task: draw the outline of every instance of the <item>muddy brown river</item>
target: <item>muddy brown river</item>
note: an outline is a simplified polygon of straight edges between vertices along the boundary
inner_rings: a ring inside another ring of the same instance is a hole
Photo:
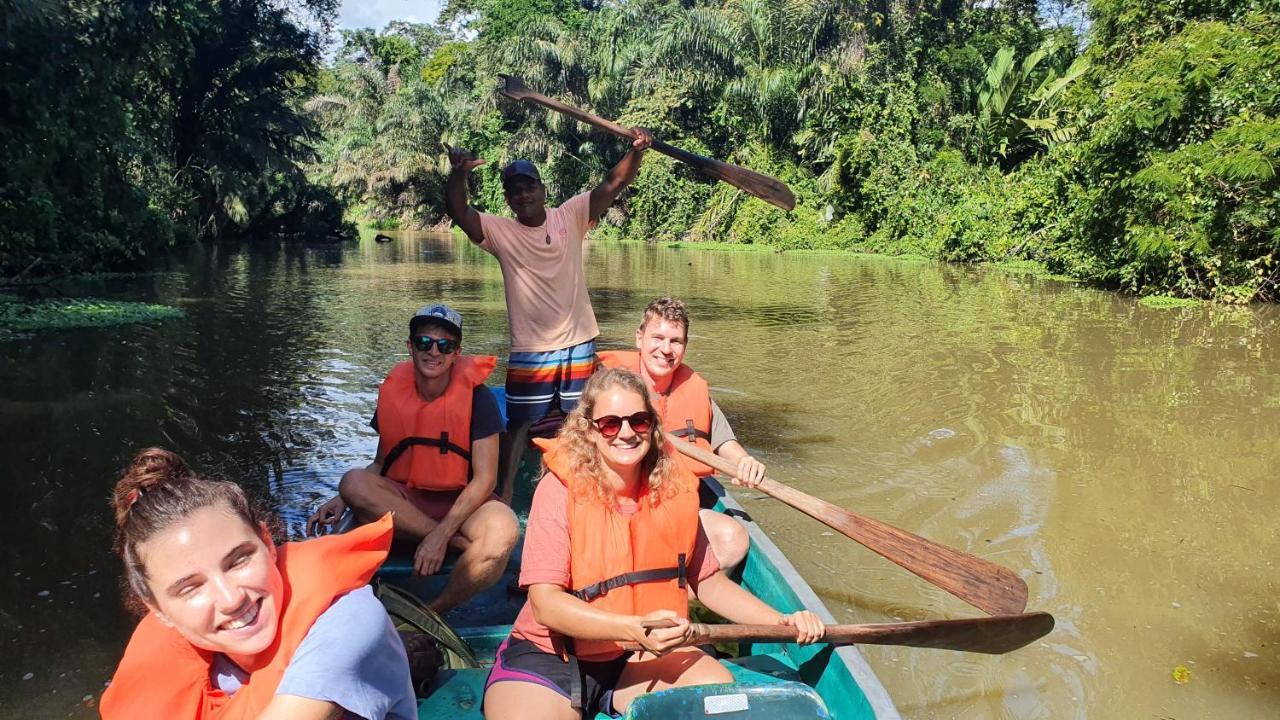
[[[840,505],[1015,569],[1030,586],[1030,608],[1055,614],[1057,630],[1029,648],[998,657],[931,650],[873,647],[862,650],[907,719],[1014,718],[1176,719],[1280,717],[1280,333],[1277,307],[1153,309],[1128,298],[1010,271],[851,255],[697,250],[599,243],[589,250],[587,275],[605,347],[626,345],[643,306],[660,293],[682,297],[693,313],[688,362],[707,378],[742,441],[780,480]],[[158,324],[56,332],[0,343],[0,475],[8,492],[9,520],[0,526],[0,717],[89,717],[132,627],[120,603],[106,497],[118,469],[138,447],[163,443],[211,474],[240,480],[277,511],[285,533],[298,535],[310,507],[329,494],[344,468],[367,462],[377,441],[366,425],[381,377],[403,354],[404,323],[417,306],[443,299],[464,313],[467,352],[506,355],[506,322],[499,268],[488,255],[450,236],[402,235],[392,244],[211,253],[152,276],[78,281],[65,293],[178,304],[187,317]],[[738,495],[843,623],[974,616],[977,611],[775,500]]]

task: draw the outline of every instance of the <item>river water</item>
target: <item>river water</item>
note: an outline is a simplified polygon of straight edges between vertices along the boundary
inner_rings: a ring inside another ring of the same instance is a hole
[[[1012,272],[849,255],[710,251],[601,243],[588,251],[587,275],[605,347],[626,345],[645,303],[662,293],[683,297],[694,313],[688,361],[706,377],[741,439],[776,478],[838,504],[1016,569],[1030,585],[1030,608],[1054,613],[1058,628],[1043,641],[1003,657],[901,648],[863,649],[906,718],[1263,718],[1280,716],[1280,577],[1276,565],[1280,482],[1280,313],[1275,309],[1149,309],[1123,297]],[[467,352],[506,355],[506,324],[500,271],[487,254],[450,237],[406,235],[389,244],[260,252],[220,251],[156,276],[85,281],[76,293],[179,304],[188,317],[155,325],[58,332],[0,344],[0,466],[11,515],[0,527],[0,717],[89,717],[132,626],[120,603],[106,498],[116,473],[135,449],[155,443],[174,448],[207,473],[240,480],[279,512],[283,532],[298,535],[309,508],[330,493],[343,469],[368,461],[376,440],[366,425],[382,375],[401,358],[407,316],[424,303],[446,300],[465,315]],[[975,610],[793,510],[748,494],[742,501],[844,623],[974,616]]]

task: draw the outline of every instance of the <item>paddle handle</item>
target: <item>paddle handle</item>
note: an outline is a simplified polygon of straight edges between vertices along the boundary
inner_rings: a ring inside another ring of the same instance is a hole
[[[1025,582],[1010,570],[994,563],[953,549],[876,520],[842,508],[766,477],[757,489],[813,517],[898,565],[991,615],[1011,616],[1021,614],[1026,608],[1028,592]],[[737,465],[689,442],[674,442],[678,451],[731,477],[737,477]]]
[[[1042,612],[1024,614],[952,620],[917,621],[913,622],[827,626],[820,642],[831,644],[872,644],[955,650],[991,654],[1002,654],[1021,648],[1042,637],[1053,629],[1055,622],[1052,615]],[[691,645],[727,642],[758,642],[781,643],[796,642],[795,627],[776,625],[694,624]]]
[[[552,98],[522,87],[519,94],[519,99],[541,105],[593,126],[627,139],[634,139],[634,133],[628,128]]]
[[[685,163],[715,178],[788,211],[794,208],[795,198],[789,187],[777,179],[746,168],[689,152],[656,139],[651,144],[652,149]],[[520,82],[518,91],[508,96],[543,106],[585,123],[630,140],[634,140],[635,136],[631,129],[528,89]]]

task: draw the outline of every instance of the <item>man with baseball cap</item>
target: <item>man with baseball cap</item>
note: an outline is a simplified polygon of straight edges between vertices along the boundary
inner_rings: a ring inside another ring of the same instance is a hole
[[[514,160],[501,173],[505,198],[515,217],[508,218],[481,212],[468,205],[466,185],[469,172],[486,161],[458,148],[450,150],[451,171],[446,188],[447,213],[474,243],[497,258],[503,274],[511,342],[506,382],[508,426],[502,449],[502,495],[508,499],[532,423],[557,410],[567,414],[577,403],[595,365],[595,340],[598,328],[585,283],[582,249],[585,233],[635,178],[653,136],[641,128],[632,128],[634,139],[628,152],[597,187],[570,198],[558,207],[546,207],[546,190],[537,166],[527,160]]]
[[[431,575],[440,569],[448,546],[462,551],[443,591],[429,605],[441,614],[495,583],[501,575],[518,537],[518,523],[510,508],[495,497],[502,420],[497,403],[483,383],[496,364],[496,357],[461,355],[462,317],[445,304],[422,307],[409,321],[408,348],[411,360],[395,365],[379,390],[378,403],[371,425],[380,435],[374,463],[347,471],[339,482],[339,495],[325,503],[307,521],[311,534],[334,524],[348,506],[362,523],[392,512],[397,535],[418,541],[414,562],[417,575]]]

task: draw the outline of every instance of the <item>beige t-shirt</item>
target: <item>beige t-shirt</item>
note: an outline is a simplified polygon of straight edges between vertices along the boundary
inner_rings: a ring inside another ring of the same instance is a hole
[[[538,227],[525,226],[514,219],[480,213],[484,241],[479,246],[497,258],[502,270],[513,352],[535,352],[567,348],[595,338],[599,331],[587,291],[583,269],[583,240],[589,224],[590,192],[585,192],[571,198],[557,208],[547,208],[546,224]]]

